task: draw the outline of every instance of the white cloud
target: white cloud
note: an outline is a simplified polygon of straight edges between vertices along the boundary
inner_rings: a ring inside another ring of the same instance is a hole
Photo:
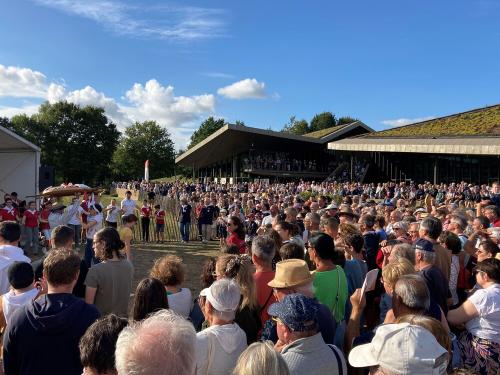
[[[216,101],[214,95],[210,94],[187,96],[175,96],[173,86],[164,86],[154,79],[149,80],[145,84],[135,83],[120,101],[108,96],[92,87],[88,86],[78,90],[68,91],[66,87],[57,83],[48,83],[45,76],[41,73],[25,68],[5,67],[0,64],[0,97],[10,97],[15,98],[34,97],[54,103],[63,100],[83,106],[92,105],[104,108],[107,116],[122,130],[136,121],[154,120],[169,130],[177,147],[185,147],[189,139],[191,132],[195,130],[199,124],[199,120],[205,115],[214,113]],[[30,103],[18,106],[0,105],[0,116],[10,117],[23,113],[30,115],[38,112],[39,104]]]
[[[38,104],[33,105],[33,104],[23,106],[19,107],[15,107],[0,106],[0,117],[6,117],[10,118],[16,115],[23,114],[30,116],[38,112],[39,106]]]
[[[425,121],[430,120],[436,118],[433,116],[428,116],[430,117],[415,118],[411,119],[407,118],[403,118],[391,120],[383,120],[382,123],[391,127],[398,127],[407,125],[411,124]]]
[[[33,0],[38,4],[60,10],[66,13],[89,19],[102,25],[108,29],[118,34],[144,38],[154,38],[174,40],[191,40],[211,38],[224,35],[224,22],[221,17],[226,13],[219,9],[183,6],[149,6],[145,5],[135,6],[116,0],[107,0],[103,1],[95,0]]]
[[[46,77],[42,73],[31,69],[11,66],[7,67],[0,64],[0,96],[19,97],[44,97],[46,90]]]
[[[266,98],[265,86],[265,82],[259,82],[254,78],[248,78],[243,80],[236,82],[228,86],[218,89],[217,93],[225,97],[232,99],[261,99]]]

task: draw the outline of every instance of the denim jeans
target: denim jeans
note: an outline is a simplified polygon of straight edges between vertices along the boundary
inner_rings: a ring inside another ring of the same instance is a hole
[[[84,260],[86,264],[89,268],[94,264],[98,263],[99,262],[95,256],[95,254],[93,248],[93,239],[91,239],[87,238],[86,243],[85,249]]]
[[[189,241],[190,227],[190,223],[186,223],[180,222],[179,224],[180,232],[182,239],[182,240],[187,242]]]
[[[25,244],[26,252],[29,254],[38,254],[39,236],[39,231],[38,227],[25,227]]]

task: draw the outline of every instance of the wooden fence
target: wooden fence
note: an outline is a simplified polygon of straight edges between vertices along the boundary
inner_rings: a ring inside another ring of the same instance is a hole
[[[166,214],[164,219],[165,223],[164,230],[164,241],[177,242],[182,240],[179,226],[178,217],[181,206],[180,200],[175,198],[161,196],[157,196],[154,201],[153,206],[159,204]],[[194,207],[192,206],[190,232],[189,240],[195,240],[199,239],[199,233],[197,221],[195,217]],[[154,220],[154,209],[153,209],[148,230],[149,230],[149,241],[154,242],[158,240],[156,236],[156,224]],[[141,221],[139,217],[139,221],[133,229],[134,237],[134,241],[143,241]],[[138,194],[137,204],[140,206],[143,199],[147,199],[146,193],[136,191]]]

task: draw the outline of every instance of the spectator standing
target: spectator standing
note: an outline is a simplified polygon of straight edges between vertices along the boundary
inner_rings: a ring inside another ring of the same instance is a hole
[[[106,215],[106,226],[112,227],[116,229],[117,229],[117,221],[118,223],[120,209],[116,206],[116,199],[112,198],[110,204],[105,208],[104,212],[108,215]]]
[[[135,214],[131,214],[123,217],[123,225],[119,229],[119,235],[124,244],[124,252],[128,260],[131,261],[133,260],[133,257],[131,245],[134,235],[132,229],[136,224],[138,219]]]
[[[98,261],[96,258],[93,248],[93,240],[94,236],[102,227],[103,218],[101,213],[98,208],[94,205],[89,205],[89,214],[87,218],[87,222],[83,226],[86,232],[86,244],[84,258],[86,263],[89,268]]]
[[[299,294],[286,295],[283,300],[270,306],[269,312],[277,321],[277,330],[279,339],[275,346],[276,350],[280,352],[288,366],[291,375],[297,375],[308,374],[312,375],[333,374],[346,374],[347,370],[343,353],[333,345],[327,345],[318,331],[317,314],[319,308],[317,300]]]
[[[196,366],[196,335],[192,324],[183,318],[168,310],[160,310],[141,322],[135,322],[124,328],[118,337],[115,354],[117,372],[121,375],[137,375],[140,368],[139,375],[194,375]]]
[[[181,198],[181,206],[179,212],[178,218],[181,236],[182,238],[182,242],[185,243],[189,242],[190,232],[191,219],[191,215],[192,207],[188,203],[187,198]]]
[[[236,312],[240,302],[240,289],[234,281],[226,279],[215,281],[209,288],[203,290],[199,295],[205,299],[202,302],[202,309],[205,316],[210,325],[210,327],[198,333],[197,338],[196,362],[197,366],[196,375],[230,375],[235,366],[239,356],[247,347],[247,338],[244,331],[234,321]]]
[[[141,208],[140,211],[141,228],[142,238],[143,243],[145,242],[149,242],[149,231],[151,212],[152,211],[150,206],[148,202],[149,201],[145,199]]]
[[[26,253],[34,255],[38,255],[39,241],[39,213],[36,208],[36,204],[33,200],[28,203],[28,209],[24,211],[22,219],[22,225],[24,225],[25,231],[25,239]]]
[[[126,216],[131,214],[135,214],[135,210],[140,210],[135,201],[131,198],[132,194],[131,191],[126,191],[126,196],[121,202],[121,210],[123,214],[123,216]]]
[[[43,295],[14,313],[4,335],[4,343],[3,354],[5,375],[13,374],[28,375],[34,374],[47,375],[59,374],[80,375],[83,369],[79,357],[78,342],[90,325],[100,316],[97,309],[71,294],[78,277],[80,265],[80,258],[71,251],[55,249],[50,251],[44,262],[44,276],[48,284],[47,294]]]
[[[124,317],[128,317],[128,304],[132,286],[133,270],[133,265],[119,252],[124,248],[124,243],[120,240],[118,232],[113,228],[103,228],[94,235],[93,244],[96,257],[102,261],[90,268],[85,281],[86,288],[85,301],[90,304],[95,304],[99,311],[104,315],[111,313]]]
[[[26,257],[22,249],[17,246],[18,245],[21,233],[21,227],[16,221],[2,221],[0,224],[0,296],[8,292],[10,288],[8,277],[8,269],[10,265],[16,261],[31,263],[30,258]]]

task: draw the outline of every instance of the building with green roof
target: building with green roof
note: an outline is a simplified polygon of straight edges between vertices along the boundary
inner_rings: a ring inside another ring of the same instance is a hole
[[[500,179],[500,105],[493,105],[395,128],[371,133],[347,139],[337,140],[329,143],[328,148],[333,151],[350,155],[367,161],[372,169],[365,175],[368,180],[386,179],[395,180],[408,180],[442,182],[463,181],[479,183],[489,183]]]

